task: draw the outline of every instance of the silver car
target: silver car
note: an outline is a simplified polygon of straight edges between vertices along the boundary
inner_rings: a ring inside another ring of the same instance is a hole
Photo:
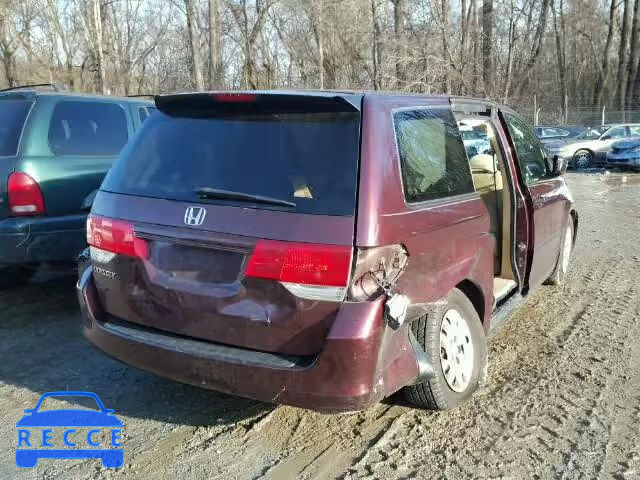
[[[605,162],[606,154],[611,151],[612,144],[620,140],[635,137],[640,137],[640,124],[620,124],[611,126],[604,131],[593,129],[588,130],[571,141],[567,142],[556,142],[547,144],[547,149],[552,156],[557,155],[561,157],[567,161],[569,166],[579,170],[593,167],[597,165]]]

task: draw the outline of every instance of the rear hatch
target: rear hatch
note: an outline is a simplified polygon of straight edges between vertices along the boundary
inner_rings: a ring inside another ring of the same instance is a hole
[[[138,136],[130,143],[107,176],[94,203],[88,234],[96,285],[105,309],[114,321],[127,321],[185,336],[263,351],[310,356],[320,350],[346,291],[352,265],[359,151],[361,96],[273,94],[193,94],[158,97],[159,112],[147,120]]]
[[[15,161],[19,151],[21,138],[28,115],[34,102],[32,98],[17,94],[5,94],[0,96],[0,214],[0,219],[7,217],[10,213],[7,192],[8,179],[10,174],[14,171]]]

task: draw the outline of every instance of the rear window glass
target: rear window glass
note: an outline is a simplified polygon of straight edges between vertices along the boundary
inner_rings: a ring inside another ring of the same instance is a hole
[[[158,111],[149,117],[138,135],[128,146],[108,174],[102,187],[106,191],[136,195],[193,202],[198,201],[282,210],[303,213],[345,216],[354,214],[359,148],[359,112],[277,113],[211,118],[172,117]],[[207,188],[262,196],[294,203],[295,207],[229,199],[200,200],[196,190]]]
[[[408,203],[425,201],[474,192],[474,187],[470,168],[462,138],[451,110],[443,108],[428,109],[398,112],[394,114],[394,120],[402,173],[405,197]]]
[[[79,155],[102,156],[117,155],[126,143],[128,138],[127,122],[124,109],[120,105],[98,102],[70,101],[61,101],[55,106],[49,128],[48,139],[52,152],[57,155]]]
[[[25,121],[32,104],[32,101],[22,100],[0,100],[0,156],[12,156],[17,154],[18,147]]]

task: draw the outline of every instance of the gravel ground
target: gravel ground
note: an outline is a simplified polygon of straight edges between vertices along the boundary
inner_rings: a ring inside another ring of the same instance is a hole
[[[275,406],[180,385],[129,368],[99,354],[82,339],[72,279],[42,275],[25,289],[0,293],[0,478],[191,478],[266,478],[281,479],[304,478],[515,478],[640,478],[640,287],[638,277],[640,270],[640,175],[567,174],[581,214],[581,227],[568,280],[563,287],[542,287],[524,307],[515,313],[490,341],[489,383],[469,402],[453,412],[437,413],[409,409],[393,399],[359,414],[329,416],[283,406]],[[102,469],[98,460],[76,461],[42,460],[35,469],[19,470],[13,460],[17,437],[15,425],[25,408],[31,408],[42,392],[68,389],[95,391],[108,408],[114,408],[124,424],[125,467],[117,470]]]

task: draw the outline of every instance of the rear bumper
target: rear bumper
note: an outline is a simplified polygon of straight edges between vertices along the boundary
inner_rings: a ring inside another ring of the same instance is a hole
[[[79,254],[86,242],[84,224],[86,215],[73,215],[62,217],[38,217],[6,218],[0,221],[0,265],[17,265],[42,262],[65,261],[72,261]]]
[[[419,365],[406,325],[395,332],[391,330],[383,322],[383,301],[344,304],[333,325],[321,352],[316,357],[296,357],[260,352],[182,337],[124,322],[104,314],[92,278],[91,269],[87,269],[78,282],[77,291],[84,320],[83,334],[93,344],[109,355],[125,363],[179,382],[272,403],[282,403],[322,411],[331,412],[360,410],[368,407],[402,387],[428,375],[433,370],[423,364]]]

